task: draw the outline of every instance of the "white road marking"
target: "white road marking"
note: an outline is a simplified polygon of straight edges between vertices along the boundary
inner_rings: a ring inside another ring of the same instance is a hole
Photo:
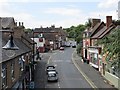
[[[60,85],[58,81],[58,88],[60,88]]]
[[[50,56],[47,63],[48,65],[50,62],[50,60],[52,56]]]

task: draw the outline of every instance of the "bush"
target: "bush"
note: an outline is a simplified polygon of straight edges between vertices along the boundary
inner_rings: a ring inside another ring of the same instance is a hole
[[[80,54],[82,49],[82,45],[77,45],[77,50],[76,48],[77,54]]]

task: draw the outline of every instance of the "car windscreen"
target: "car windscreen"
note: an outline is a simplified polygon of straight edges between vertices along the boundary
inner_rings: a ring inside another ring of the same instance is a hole
[[[47,75],[50,77],[55,77],[57,75],[54,73],[52,73]]]

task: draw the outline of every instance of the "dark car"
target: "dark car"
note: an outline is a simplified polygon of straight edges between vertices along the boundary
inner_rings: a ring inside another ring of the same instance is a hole
[[[75,44],[74,46],[73,44],[72,48],[76,48]]]

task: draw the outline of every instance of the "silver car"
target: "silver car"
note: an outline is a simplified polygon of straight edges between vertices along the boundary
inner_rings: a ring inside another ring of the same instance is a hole
[[[58,73],[55,71],[49,71],[47,76],[47,80],[50,81],[56,81],[57,83],[58,79]]]
[[[46,69],[46,73],[47,75],[49,71],[56,71],[55,66],[51,65],[50,65],[49,66],[48,65]]]

